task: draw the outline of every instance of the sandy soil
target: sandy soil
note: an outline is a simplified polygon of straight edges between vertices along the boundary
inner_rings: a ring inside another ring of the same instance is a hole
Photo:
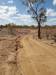
[[[29,36],[31,35],[27,36],[23,39],[21,40],[23,41],[21,41],[23,45],[23,49],[21,51],[18,56],[19,57],[20,71],[22,75],[56,75],[56,48],[48,45],[49,44],[46,44],[43,42],[39,40],[35,41],[37,40],[34,40],[30,37]]]
[[[32,36],[28,35],[27,36],[23,36],[25,37],[20,39],[16,37],[12,39],[12,38],[9,39],[5,38],[4,40],[0,40],[0,75],[56,75],[56,47],[54,47],[43,42],[43,41],[36,39],[38,40],[33,39]]]
[[[19,49],[20,45],[20,41],[19,43],[20,38],[16,37],[8,36],[9,37],[6,36],[4,37],[0,37],[0,75],[18,75],[16,74],[17,72],[17,49]]]

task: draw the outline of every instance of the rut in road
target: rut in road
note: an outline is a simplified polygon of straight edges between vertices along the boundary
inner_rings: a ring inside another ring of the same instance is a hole
[[[20,42],[18,36],[15,40],[15,44],[16,42],[15,46],[15,50],[14,55],[10,56],[9,57],[9,58],[12,57],[12,60],[7,61],[7,63],[5,65],[6,69],[4,70],[6,70],[5,75],[22,75],[20,71],[19,73],[19,61],[18,60],[20,59],[17,59],[19,53],[19,49],[23,47],[20,45]],[[14,59],[14,60],[13,61],[13,59]],[[4,75],[4,74],[3,73],[3,75]]]

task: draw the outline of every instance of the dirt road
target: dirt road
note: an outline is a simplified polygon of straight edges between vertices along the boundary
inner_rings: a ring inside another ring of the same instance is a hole
[[[23,45],[23,50],[22,48],[18,55],[18,59],[17,57],[18,61],[19,65],[18,63],[20,74],[21,75],[56,75],[56,48],[53,47],[46,44],[39,40],[37,40],[37,41],[28,36],[27,36],[21,40],[21,44]]]
[[[27,35],[29,36],[24,36],[24,37],[20,39],[18,37],[15,41],[15,39],[11,40],[13,39],[7,40],[9,39],[5,40],[1,40],[0,43],[0,75],[56,75],[56,47],[49,46],[48,44],[44,43],[42,43],[44,42],[40,40],[36,40],[31,37],[33,36]]]

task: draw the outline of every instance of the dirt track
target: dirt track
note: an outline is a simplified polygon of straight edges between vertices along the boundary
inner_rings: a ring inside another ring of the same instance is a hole
[[[38,41],[32,39],[31,36],[29,39],[29,36],[27,36],[23,39],[21,40],[23,41],[21,41],[23,45],[23,49],[21,51],[18,56],[19,58],[19,62],[21,75],[56,75],[56,48],[49,46],[41,41],[40,40],[36,40]]]
[[[37,40],[37,41],[34,39],[29,35],[30,36],[25,36],[21,41],[21,45],[23,45],[23,48],[19,48],[18,46],[18,50],[15,52],[14,50],[14,53],[10,54],[10,57],[9,55],[7,60],[9,61],[1,64],[3,65],[0,66],[0,75],[56,75],[56,47],[53,47],[48,45],[44,43],[40,40]],[[15,59],[16,56],[16,61]],[[17,40],[18,42],[18,39]],[[14,45],[13,46],[14,48]]]

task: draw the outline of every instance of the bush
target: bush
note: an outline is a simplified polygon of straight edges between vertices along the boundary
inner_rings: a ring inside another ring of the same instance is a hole
[[[54,40],[56,43],[56,33],[54,36]]]

